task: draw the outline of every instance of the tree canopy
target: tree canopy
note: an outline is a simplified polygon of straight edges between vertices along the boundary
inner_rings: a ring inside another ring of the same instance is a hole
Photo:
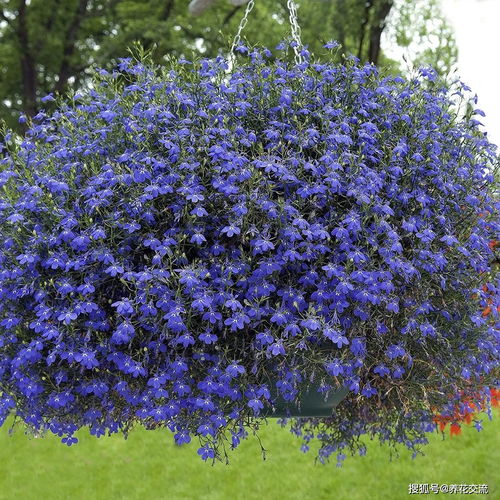
[[[63,92],[70,88],[79,88],[87,79],[92,67],[109,65],[111,60],[128,55],[128,49],[135,41],[147,49],[152,49],[156,62],[162,62],[166,55],[191,55],[198,52],[211,57],[228,48],[244,9],[241,1],[216,0],[200,17],[190,15],[186,1],[170,0],[0,0],[0,117],[15,129],[20,114],[33,115],[37,113],[40,100],[46,94]],[[429,16],[441,19],[436,1],[382,0],[297,0],[304,42],[315,52],[326,41],[334,39],[340,42],[345,53],[351,53],[361,60],[381,64],[390,64],[381,49],[382,32],[396,19],[395,41],[404,47],[419,37],[432,36],[445,41],[437,55],[438,61],[453,61],[455,55],[445,23],[429,23]],[[258,1],[244,33],[249,40],[272,48],[289,33],[286,0],[273,2]],[[430,48],[417,62],[436,59],[436,54]]]

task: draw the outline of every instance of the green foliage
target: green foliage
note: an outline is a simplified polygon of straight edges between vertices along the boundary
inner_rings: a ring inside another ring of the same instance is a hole
[[[108,66],[113,59],[127,55],[127,48],[138,41],[147,49],[153,49],[156,62],[162,62],[167,55],[180,55],[191,56],[193,52],[211,56],[228,49],[242,15],[244,7],[234,7],[227,1],[219,0],[200,17],[190,17],[185,0],[0,0],[0,117],[12,128],[18,127],[17,119],[21,112],[33,115],[37,113],[39,98],[51,92],[63,92],[70,88],[79,88],[86,82],[92,66]],[[354,54],[362,60],[385,65],[392,64],[380,50],[380,36],[386,25],[394,16],[401,21],[391,24],[397,27],[396,42],[403,45],[413,42],[420,43],[423,36],[439,43],[439,50],[426,52],[418,57],[439,67],[448,67],[456,55],[450,30],[442,23],[428,22],[438,8],[435,0],[426,7],[426,0],[419,0],[415,15],[412,0],[377,0],[297,0],[303,39],[315,53],[327,40],[336,39],[341,43],[346,53]],[[244,34],[250,42],[273,47],[289,34],[288,15],[285,0],[257,2]]]
[[[167,55],[189,55],[193,52],[201,52],[211,56],[228,47],[242,13],[241,9],[231,8],[222,1],[200,18],[189,16],[186,2],[170,0],[30,0],[0,0],[0,115],[14,126],[20,111],[35,113],[27,104],[31,97],[38,99],[51,92],[64,90],[69,87],[79,87],[89,74],[92,66],[108,66],[111,60],[128,55],[127,50],[135,41],[147,48],[155,47],[155,56],[158,63]],[[263,3],[256,8],[247,32],[248,36],[265,44],[279,42],[287,28],[278,24],[284,9],[279,5],[277,22],[272,17],[272,11],[267,4]],[[24,55],[29,57],[27,63],[33,65],[31,75],[22,60]],[[28,94],[31,87],[36,91],[33,97]],[[263,38],[257,34],[268,34]],[[23,25],[26,29],[23,38]]]
[[[439,0],[417,0],[413,1],[401,0],[398,8],[394,10],[391,19],[391,41],[403,49],[408,55],[412,66],[430,65],[443,75],[447,75],[453,70],[457,60],[458,51],[453,31],[443,14],[440,8]]]

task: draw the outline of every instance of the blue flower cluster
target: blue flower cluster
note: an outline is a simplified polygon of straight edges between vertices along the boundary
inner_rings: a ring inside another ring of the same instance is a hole
[[[499,359],[498,313],[492,321],[481,316],[478,303],[487,297],[480,285],[489,277],[489,299],[498,306],[500,283],[491,273],[489,241],[500,233],[494,176],[498,163],[495,151],[479,128],[474,106],[457,106],[459,100],[473,104],[460,82],[450,91],[430,69],[408,78],[380,76],[376,68],[347,59],[344,65],[317,63],[303,50],[304,62],[296,66],[272,57],[269,51],[240,47],[241,62],[229,73],[225,59],[174,62],[164,71],[131,59],[122,59],[114,72],[99,71],[89,92],[74,95],[51,114],[39,112],[25,137],[5,136],[0,162],[0,423],[12,412],[34,430],[57,433],[68,446],[76,442],[75,430],[87,425],[94,436],[127,430],[137,422],[148,428],[169,427],[179,445],[199,436],[203,460],[220,458],[225,442],[234,448],[262,416],[272,415],[276,395],[295,402],[309,384],[324,394],[345,386],[350,392],[329,419],[295,419],[292,429],[306,440],[321,439],[321,459],[354,444],[362,433],[378,434],[381,439],[413,446],[424,441],[420,433],[432,430],[432,407],[444,407],[451,394],[495,382]]]

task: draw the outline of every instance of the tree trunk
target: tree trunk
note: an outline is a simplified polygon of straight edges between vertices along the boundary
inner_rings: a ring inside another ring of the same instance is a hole
[[[346,43],[345,19],[347,19],[346,0],[336,0],[336,8],[334,12],[334,26],[336,35],[336,39],[345,51]]]
[[[58,74],[58,80],[54,90],[60,92],[64,90],[68,80],[73,74],[71,66],[71,58],[74,52],[77,35],[80,25],[86,14],[89,0],[79,0],[78,6],[72,21],[67,30],[64,42],[62,61]]]
[[[380,0],[377,8],[375,11],[370,30],[370,37],[368,53],[368,61],[376,65],[379,63],[381,36],[386,26],[387,18],[395,1],[391,0]]]
[[[36,98],[37,90],[37,78],[35,61],[32,55],[26,19],[26,0],[21,0],[18,11],[17,22],[17,28],[16,33],[20,49],[20,59],[22,86],[23,108],[28,116],[34,116],[37,112]]]
[[[160,19],[161,21],[165,21],[169,18],[172,11],[172,9],[174,5],[174,0],[166,0],[165,6],[161,14]]]
[[[366,30],[370,19],[370,12],[373,8],[374,0],[366,0],[363,18],[361,22],[360,29],[360,36],[359,40],[358,53],[357,57],[361,60],[363,59],[363,47],[366,34]]]

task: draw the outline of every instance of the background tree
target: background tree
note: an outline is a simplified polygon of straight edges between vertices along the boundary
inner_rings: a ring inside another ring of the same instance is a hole
[[[186,0],[0,0],[0,117],[12,128],[19,127],[18,118],[21,113],[33,116],[37,113],[41,97],[50,93],[61,93],[70,88],[79,88],[84,84],[93,66],[108,66],[111,60],[129,55],[127,50],[136,40],[148,49],[155,48],[154,57],[160,64],[167,54],[191,56],[196,52],[211,56],[228,48],[244,9],[243,0],[216,0],[199,16],[190,15]],[[422,7],[428,0],[392,0],[297,0],[303,39],[316,54],[322,53],[321,45],[334,38],[342,44],[344,52],[355,55],[361,60],[394,67],[396,63],[388,59],[381,49],[381,41],[384,30],[395,29],[394,41],[404,46],[420,40],[423,32],[428,38],[441,43],[439,51],[420,54],[420,60],[437,63],[447,58],[451,61],[456,56],[455,52],[446,53],[452,35],[446,24],[429,23],[429,16],[439,17],[438,4],[433,0],[423,15]],[[272,47],[289,33],[286,0],[268,1],[257,1],[245,33],[250,41]]]
[[[442,74],[446,75],[455,69],[458,54],[458,50],[452,28],[440,10],[439,0],[418,0],[412,3],[401,1],[398,8],[393,10],[390,21],[391,25],[388,34],[391,42],[402,49],[410,64],[414,66],[425,65],[431,65]]]

